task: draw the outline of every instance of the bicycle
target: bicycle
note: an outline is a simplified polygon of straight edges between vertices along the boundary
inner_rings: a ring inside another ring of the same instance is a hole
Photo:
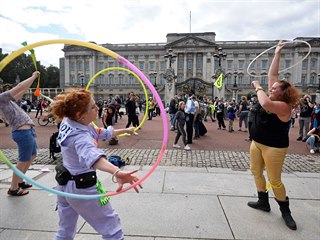
[[[53,123],[54,125],[54,117],[53,117],[49,115],[46,116],[44,115],[40,116],[38,118],[38,124],[41,126],[45,126],[49,124],[47,123]]]

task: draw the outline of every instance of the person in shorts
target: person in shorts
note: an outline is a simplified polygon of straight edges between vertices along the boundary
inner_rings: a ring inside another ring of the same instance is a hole
[[[32,75],[32,76],[25,80],[21,82],[13,88],[0,94],[0,115],[12,128],[12,136],[13,140],[17,143],[18,147],[19,158],[16,167],[19,170],[23,173],[26,173],[30,166],[37,153],[37,149],[35,129],[34,130],[35,125],[29,116],[16,102],[21,99],[24,94],[30,87],[34,81],[41,74],[36,70]],[[12,196],[24,196],[30,192],[25,189],[32,187],[32,185],[25,182],[17,175],[13,173],[11,185],[7,193]]]

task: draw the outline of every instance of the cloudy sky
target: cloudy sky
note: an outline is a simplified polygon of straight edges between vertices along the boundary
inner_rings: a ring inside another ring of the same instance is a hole
[[[4,53],[9,53],[21,47],[20,43],[24,41],[31,43],[45,40],[58,39],[71,39],[85,41],[93,41],[99,44],[108,43],[165,43],[167,33],[190,33],[190,10],[191,12],[191,32],[216,32],[216,41],[247,40],[271,40],[282,39],[291,40],[297,37],[320,37],[320,0],[160,0],[28,0],[0,0],[0,24],[1,30],[0,47]],[[50,45],[35,49],[37,60],[46,66],[53,65],[58,67],[59,57],[63,56],[61,49],[63,45]]]

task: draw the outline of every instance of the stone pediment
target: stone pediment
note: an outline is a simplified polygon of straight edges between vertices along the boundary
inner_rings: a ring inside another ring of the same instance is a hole
[[[166,45],[166,47],[174,48],[185,47],[183,48],[192,47],[211,47],[216,45],[215,43],[195,36],[187,36],[185,37],[180,39],[172,42]]]
[[[65,52],[83,51],[94,51],[90,49],[89,48],[76,45],[73,45],[65,44],[63,49],[61,49]]]

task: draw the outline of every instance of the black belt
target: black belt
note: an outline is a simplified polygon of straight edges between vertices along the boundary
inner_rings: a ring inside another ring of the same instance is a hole
[[[94,171],[90,172],[89,172],[77,175],[71,175],[70,180],[74,180],[77,188],[86,188],[91,187],[95,185],[97,181],[96,172]]]
[[[77,175],[71,175],[69,171],[61,164],[58,164],[55,169],[56,170],[56,174],[55,178],[59,185],[66,185],[69,180],[71,180],[75,181],[76,187],[79,188],[86,188],[94,186],[97,182],[96,172],[94,171],[89,172]]]

